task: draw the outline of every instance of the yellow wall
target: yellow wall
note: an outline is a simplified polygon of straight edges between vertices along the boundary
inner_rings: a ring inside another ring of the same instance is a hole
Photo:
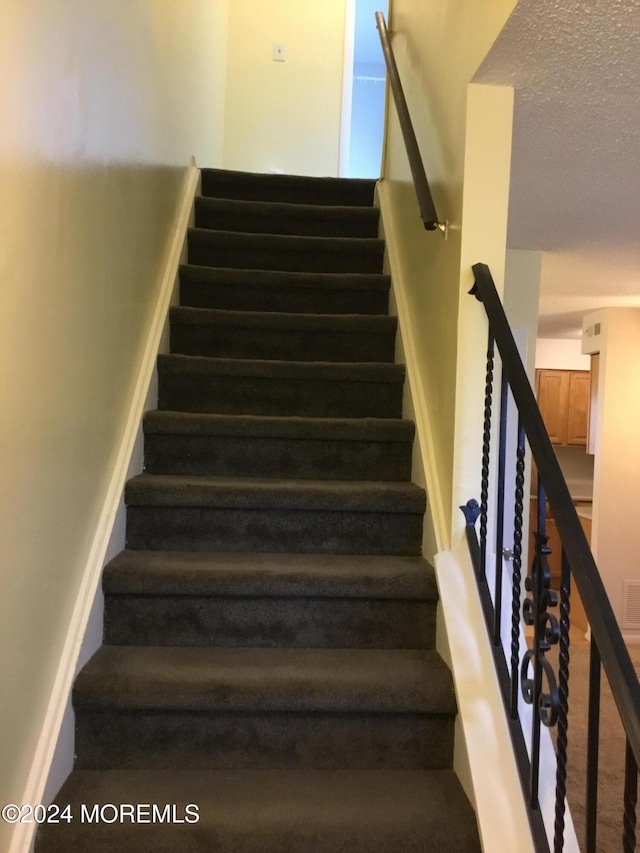
[[[598,390],[594,421],[591,426],[595,433],[595,446],[592,531],[591,546],[614,612],[624,635],[630,640],[639,641],[640,631],[629,625],[623,625],[624,581],[638,583],[640,579],[638,556],[640,545],[640,530],[634,510],[640,485],[640,457],[637,440],[640,411],[640,308],[604,308],[583,317],[583,330],[600,322],[602,330],[597,346],[594,338],[583,339],[583,352],[600,352]]]
[[[338,174],[346,0],[325,0],[315,3],[292,0],[235,0],[230,4],[224,161],[225,168],[254,171],[333,176]],[[274,42],[286,46],[286,61],[276,63],[272,58]]]
[[[0,421],[0,502],[2,594],[0,598],[0,720],[0,802],[18,802],[32,755],[130,400],[135,369],[160,279],[162,258],[168,246],[179,195],[193,154],[202,165],[221,163],[227,0],[4,0],[0,5],[0,291]]]
[[[470,468],[467,449],[477,451],[477,432],[470,419],[478,416],[469,384],[476,381],[475,368],[485,349],[486,339],[477,305],[466,293],[472,283],[469,265],[479,260],[491,265],[500,287],[504,264],[512,100],[511,91],[469,85],[478,66],[487,53],[515,5],[515,0],[443,0],[437,3],[416,3],[412,0],[393,0],[390,24],[395,33],[393,45],[406,96],[439,215],[451,223],[446,243],[439,233],[424,232],[419,219],[408,166],[394,107],[390,107],[387,145],[383,169],[391,215],[400,240],[404,282],[406,286],[427,406],[431,414],[434,457],[446,530],[440,532],[441,546],[445,548],[452,532],[455,546],[459,543],[462,517],[456,506],[478,492],[479,471]],[[482,162],[488,139],[499,147],[486,164]],[[467,494],[470,476],[475,477],[472,494]],[[453,468],[456,453],[465,467]]]

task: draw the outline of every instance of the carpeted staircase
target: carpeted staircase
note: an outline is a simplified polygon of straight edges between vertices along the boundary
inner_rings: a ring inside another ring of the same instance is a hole
[[[127,484],[127,548],[104,569],[105,643],[79,675],[72,694],[76,717],[76,765],[56,800],[74,819],[39,828],[36,853],[215,853],[477,853],[480,849],[475,817],[451,768],[456,707],[451,675],[434,649],[437,596],[432,567],[420,557],[425,493],[410,481],[413,425],[402,419],[403,367],[394,364],[395,319],[386,316],[389,281],[382,273],[383,242],[378,239],[378,212],[372,207],[373,182],[204,171],[189,243],[189,264],[181,269],[181,306],[171,310],[171,354],[158,357],[159,409],[145,415],[145,471]],[[93,804],[106,805],[97,821]]]

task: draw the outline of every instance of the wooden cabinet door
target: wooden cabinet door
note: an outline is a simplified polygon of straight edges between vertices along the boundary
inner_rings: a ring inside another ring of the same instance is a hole
[[[543,369],[537,372],[537,399],[540,410],[552,443],[557,445],[586,446],[589,415],[590,383],[590,371],[579,371]]]
[[[587,442],[590,398],[590,375],[588,371],[572,371],[570,375],[568,413],[566,440],[566,445],[586,446]]]
[[[568,413],[570,380],[569,371],[544,369],[538,372],[537,393],[538,404],[544,421],[551,440],[552,444],[565,444]]]

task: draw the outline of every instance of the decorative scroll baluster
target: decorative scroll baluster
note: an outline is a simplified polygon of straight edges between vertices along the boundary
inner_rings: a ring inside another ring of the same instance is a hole
[[[637,801],[638,769],[633,752],[627,739],[626,744],[625,767],[624,807],[623,828],[623,853],[634,853],[636,846],[636,822],[637,816],[636,811]]]
[[[600,697],[601,669],[601,660],[598,646],[592,637],[590,649],[588,714],[587,745],[586,813],[585,828],[586,853],[596,853],[597,807],[598,783]]]
[[[486,575],[487,525],[488,505],[491,432],[493,382],[494,356],[494,341],[493,336],[489,334],[487,351],[484,414],[481,485],[480,518],[480,579],[484,580]]]
[[[512,570],[512,602],[511,625],[511,699],[510,703],[511,719],[518,720],[520,627],[521,579],[522,555],[522,536],[524,501],[525,442],[525,431],[519,420],[518,427],[516,473],[514,527],[514,540]]]
[[[559,683],[558,690],[559,696],[558,719],[555,822],[554,853],[561,853],[564,847],[565,809],[567,766],[569,675],[570,654],[569,649],[571,574],[566,554],[563,549],[562,554],[561,573],[559,640]]]

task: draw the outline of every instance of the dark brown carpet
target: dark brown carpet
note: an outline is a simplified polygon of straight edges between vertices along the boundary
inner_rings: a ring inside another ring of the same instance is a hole
[[[382,272],[383,242],[377,238],[378,211],[372,207],[374,183],[203,170],[203,192],[189,237],[189,265],[181,267],[181,306],[171,310],[171,352],[158,359],[159,409],[145,417],[145,471],[127,484],[127,548],[105,569],[105,643],[74,682],[76,766],[56,798],[73,819],[38,828],[37,853],[460,853],[481,853],[475,815],[452,769],[456,704],[451,674],[435,650],[437,592],[433,568],[420,556],[426,492],[410,481],[414,425],[402,419],[404,367],[394,363],[396,320],[386,314],[389,280]],[[182,819],[188,805],[197,807],[197,821]]]

